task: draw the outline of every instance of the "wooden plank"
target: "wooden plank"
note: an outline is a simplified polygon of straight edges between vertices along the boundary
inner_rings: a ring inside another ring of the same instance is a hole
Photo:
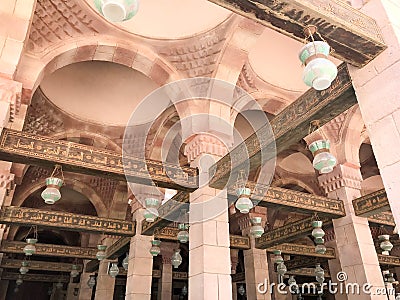
[[[64,171],[66,171],[89,174],[93,175],[110,177],[117,180],[133,182],[148,185],[156,184],[157,186],[187,191],[192,191],[197,188],[197,169],[188,167],[183,167],[152,160],[144,160],[119,154],[115,152],[103,149],[99,149],[81,144],[60,140],[56,140],[49,137],[34,135],[7,129],[3,129],[0,139],[0,160],[11,161],[13,162],[53,168],[55,164],[62,165]]]
[[[357,103],[357,101],[350,77],[347,68],[345,64],[341,64],[338,68],[338,75],[329,88],[321,92],[311,88],[270,121],[270,126],[265,125],[222,158],[209,170],[210,174],[214,174],[210,181],[210,186],[214,188],[222,189],[235,183],[241,170],[246,170],[248,165],[251,172],[275,156],[275,144],[276,146],[276,153],[280,153],[309,134],[310,121],[319,120],[321,126],[325,124]],[[273,136],[271,133],[272,128]]]
[[[22,277],[23,281],[44,282],[54,282],[54,283],[58,282],[67,283],[71,280],[69,276],[61,276],[58,274],[54,275],[44,274],[32,274],[28,273],[24,275],[22,275]],[[18,279],[21,274],[17,273],[15,273],[3,272],[1,276],[2,281],[3,280],[9,280],[14,281]]]
[[[40,227],[50,228],[54,228],[72,231],[80,231],[114,235],[125,236],[131,236],[135,235],[135,223],[123,220],[95,217],[97,216],[82,215],[57,211],[49,211],[38,209],[24,207],[6,206],[1,208],[0,213],[0,223],[4,224],[29,226],[36,225]]]
[[[390,211],[390,207],[389,203],[385,189],[380,190],[355,199],[352,202],[354,209],[356,216],[369,217],[375,215],[382,212]]]
[[[313,214],[316,212],[321,216],[332,218],[336,218],[345,216],[345,213],[343,201],[301,192],[277,187],[272,187],[267,185],[257,184],[253,182],[248,182],[246,186],[252,190],[251,198],[258,206],[287,209],[292,212],[295,211],[305,213]],[[236,199],[237,198],[235,190],[233,186],[228,187],[228,193]]]
[[[28,261],[29,265],[28,268],[31,270],[53,271],[56,272],[65,272],[70,273],[72,269],[73,264],[67,263],[54,262],[40,261],[30,260]],[[19,269],[23,260],[3,258],[1,262],[0,267],[6,269]],[[83,267],[81,264],[77,265],[77,271],[82,273]]]
[[[299,268],[301,269],[288,270],[285,275],[301,276],[310,277],[314,277],[315,279],[315,268]],[[330,278],[331,276],[327,270],[325,270],[325,275],[324,273],[325,278]]]
[[[277,245],[295,240],[311,233],[313,229],[312,224],[312,218],[308,217],[285,225],[271,230],[263,234],[260,238],[256,239],[255,246],[259,249],[265,249]],[[323,221],[323,227],[331,226],[332,220],[321,218],[321,221]]]
[[[271,247],[266,248],[267,253],[268,252],[272,252],[276,250],[280,250],[282,253],[287,254],[305,256],[320,257],[328,259],[332,259],[336,257],[334,248],[327,247],[327,250],[325,254],[320,254],[315,252],[315,246],[312,246],[296,244],[283,243],[283,244],[278,245]]]
[[[293,259],[287,260],[284,262],[286,266],[288,271],[292,270],[296,270],[300,269],[305,268],[315,267],[316,264],[321,264],[321,267],[327,270],[329,269],[327,264],[327,260],[326,258],[318,257],[306,256],[302,256],[304,257],[297,257]],[[276,271],[276,264],[275,266],[274,265]]]
[[[36,249],[35,255],[44,256],[67,257],[73,257],[87,259],[96,259],[97,248],[90,248],[76,247],[61,245],[43,244],[39,243],[35,245]],[[10,241],[4,241],[3,239],[0,249],[0,253],[16,253],[23,254],[23,249],[27,243],[22,242]]]
[[[364,66],[382,52],[386,47],[375,20],[348,5],[344,1],[334,0],[208,0],[214,3],[275,30],[299,41],[304,42],[303,28],[308,25],[316,25],[320,34],[323,36],[334,50],[332,55],[339,59],[347,62],[358,67]]]
[[[394,228],[395,224],[394,217],[390,211],[386,211],[388,212],[383,212],[372,215],[368,217],[368,221],[371,223],[383,225],[393,226]]]

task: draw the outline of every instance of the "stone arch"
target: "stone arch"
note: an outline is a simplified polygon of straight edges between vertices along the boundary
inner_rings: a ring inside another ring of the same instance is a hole
[[[84,195],[92,204],[96,210],[98,217],[108,217],[108,210],[106,206],[99,195],[98,195],[94,189],[87,185],[77,180],[66,177],[64,181],[68,187]],[[40,180],[28,186],[22,191],[15,196],[12,202],[13,206],[22,206],[26,199],[33,193],[40,189],[44,188],[45,184],[44,180]]]
[[[295,185],[307,191],[308,193],[313,194],[319,194],[313,187],[299,179],[295,178],[287,177],[284,178],[278,179],[274,181],[271,185],[277,187],[283,187],[289,185]]]

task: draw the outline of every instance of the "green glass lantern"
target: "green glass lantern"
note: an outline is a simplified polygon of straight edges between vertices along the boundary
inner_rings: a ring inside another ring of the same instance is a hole
[[[23,261],[21,264],[21,266],[19,270],[20,274],[25,275],[27,272],[28,274],[29,269],[28,268],[28,263],[27,261]]]
[[[324,269],[319,265],[321,264],[316,264],[316,269],[315,267],[314,273],[316,277],[323,277],[324,275]]]
[[[89,279],[87,283],[88,287],[92,289],[96,284],[96,276],[94,275],[90,275]]]
[[[262,218],[260,217],[254,217],[250,219],[252,225],[250,229],[250,233],[253,237],[258,238],[260,238],[264,232],[264,228],[261,226]]]
[[[327,140],[317,140],[309,145],[309,149],[312,153],[314,157],[313,162],[313,167],[317,170],[322,174],[324,174],[332,172],[334,167],[336,166],[337,162],[336,158],[329,152],[330,146],[330,142]]]
[[[72,267],[72,269],[70,273],[71,277],[74,278],[78,276],[79,275],[78,266],[75,264],[73,264]]]
[[[250,198],[251,192],[252,191],[248,188],[238,188],[237,191],[238,199],[235,204],[235,206],[240,212],[241,213],[249,213],[249,212],[253,207],[254,206],[253,203]]]
[[[171,258],[171,264],[172,264],[174,268],[178,268],[182,262],[182,258],[180,254],[180,249],[176,249]]]
[[[157,208],[159,206],[160,202],[160,200],[156,198],[146,198],[145,201],[146,208],[143,215],[147,222],[154,222],[155,220],[159,215]]]
[[[281,254],[281,251],[279,250],[274,250],[273,252],[275,256],[274,255],[273,261],[274,259],[274,263],[279,264],[284,262],[284,260]]]
[[[317,244],[315,247],[315,252],[318,254],[325,254],[327,250],[325,245],[323,243],[321,244]]]
[[[46,189],[41,193],[41,197],[43,198],[45,203],[51,205],[55,203],[61,199],[61,196],[60,189],[63,184],[63,180],[59,178],[55,177],[50,177],[46,179]]]
[[[22,285],[23,282],[22,277],[23,276],[19,275],[16,281],[16,285],[18,286]]]
[[[95,6],[100,13],[108,20],[112,22],[119,22],[126,21],[132,18],[138,12],[139,4],[139,0],[94,0]]]
[[[159,240],[153,240],[151,241],[152,245],[152,248],[151,246],[150,252],[152,255],[153,256],[158,256],[158,255],[160,252],[161,251],[160,248],[161,241]]]
[[[31,255],[35,254],[36,250],[35,244],[36,244],[38,240],[34,238],[28,238],[27,240],[26,238],[27,245],[23,248],[23,252],[24,252],[26,256],[33,256]]]
[[[284,276],[286,274],[287,270],[287,268],[285,264],[283,263],[285,262],[282,262],[278,264],[277,267],[277,272],[279,275]]]
[[[322,228],[322,221],[313,221],[312,223],[312,227],[314,228],[311,234],[316,239],[323,238],[325,235],[325,233]]]
[[[119,273],[119,268],[117,263],[111,263],[111,268],[110,266],[108,274],[113,278],[115,278]]]
[[[126,270],[128,270],[129,260],[129,254],[127,253],[125,258],[123,259],[122,263],[122,267]]]
[[[96,254],[96,258],[100,261],[106,258],[106,253],[105,251],[107,247],[106,245],[99,244],[98,246],[97,244],[98,252]]]
[[[188,225],[182,223],[178,225],[178,229],[180,230],[178,233],[177,238],[179,242],[183,243],[187,243],[189,239],[189,234],[187,230],[188,230]]]
[[[393,248],[393,244],[389,241],[390,237],[389,235],[381,235],[377,237],[379,238],[378,239],[382,241],[380,244],[380,248],[383,250],[382,253],[384,255],[389,255],[389,253],[392,249]]]

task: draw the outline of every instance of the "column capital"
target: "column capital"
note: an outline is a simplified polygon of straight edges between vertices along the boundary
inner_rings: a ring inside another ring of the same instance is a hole
[[[173,264],[171,262],[171,258],[173,254],[175,249],[178,247],[176,243],[164,242],[162,242],[160,246],[161,253],[160,251],[160,253],[162,257],[162,261],[163,265],[167,264],[169,265]]]
[[[361,190],[361,183],[363,179],[360,171],[360,167],[352,164],[341,164],[336,166],[332,172],[328,174],[319,175],[318,180],[320,185],[324,190],[326,194],[341,188],[343,187],[347,187],[359,190]]]
[[[243,235],[249,235],[252,224],[251,223],[251,219],[254,217],[261,217],[262,221],[261,226],[265,227],[265,226],[267,219],[267,208],[265,207],[256,206],[247,214],[242,214],[236,218],[240,229],[241,230]]]
[[[215,136],[211,134],[206,133],[197,134],[192,136],[186,140],[186,145],[183,153],[187,156],[189,163],[195,160],[202,154],[208,154],[220,157],[224,156],[228,151],[228,147],[220,139]]]
[[[14,120],[16,115],[18,115],[21,104],[22,87],[22,83],[8,79],[0,77],[0,101],[8,103],[10,106],[9,122],[13,122]]]

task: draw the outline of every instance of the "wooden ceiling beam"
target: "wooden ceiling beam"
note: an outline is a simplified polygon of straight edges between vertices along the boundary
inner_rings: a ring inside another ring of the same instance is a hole
[[[52,271],[57,272],[64,272],[68,273],[71,272],[73,264],[57,262],[38,261],[34,260],[29,260],[28,263],[29,263],[28,268],[31,270]],[[6,269],[19,269],[23,260],[3,258],[1,262],[0,267]],[[77,265],[77,270],[78,272],[82,272],[83,268],[84,267],[80,264]]]
[[[358,67],[364,66],[386,49],[382,36],[375,20],[350,6],[343,1],[319,0],[208,0],[216,4],[283,34],[300,42],[304,42],[304,36],[303,31],[306,25],[316,25],[320,34],[329,44],[333,50],[332,55],[341,60]]]
[[[272,252],[276,250],[280,250],[283,254],[297,255],[301,256],[305,256],[320,257],[328,259],[333,259],[336,257],[334,248],[327,247],[326,253],[324,254],[320,254],[315,252],[315,246],[304,245],[298,244],[284,243],[278,245],[266,248],[267,253],[268,252]]]
[[[24,207],[5,206],[0,209],[0,224],[29,226],[36,225],[39,227],[50,228],[55,228],[64,230],[89,232],[103,234],[107,234],[121,236],[131,236],[135,235],[135,223],[129,221],[106,218],[55,211],[50,211]]]
[[[162,187],[186,191],[193,191],[198,187],[197,178],[197,168],[183,167],[157,161],[139,159],[114,152],[85,145],[62,140],[57,140],[50,137],[40,136],[3,128],[0,138],[0,160],[8,161],[25,164],[53,168],[56,164],[61,165],[64,171],[81,173],[111,178],[122,181],[127,181],[147,185],[156,185]]]
[[[267,161],[274,158],[276,154],[285,150],[302,139],[309,134],[310,123],[315,120],[319,120],[320,127],[325,124],[357,103],[356,97],[348,71],[346,64],[341,64],[338,68],[338,75],[329,88],[322,91],[318,91],[312,88],[307,91],[270,121],[270,123],[262,127],[218,161],[210,169],[209,173],[214,174],[210,180],[210,186],[219,189],[223,189],[227,186],[234,185],[240,171],[245,170],[253,171],[262,165]]]
[[[54,283],[58,282],[67,283],[71,280],[69,276],[61,276],[58,274],[54,275],[44,274],[32,274],[26,273],[28,274],[22,275],[22,279],[25,281],[42,282],[54,282]],[[21,274],[17,273],[15,273],[3,272],[1,275],[1,279],[4,280],[10,280],[14,281],[18,279]]]
[[[354,209],[356,216],[368,217],[383,212],[390,211],[390,207],[389,203],[385,189],[381,189],[381,190],[371,193],[355,199],[352,202]]]

